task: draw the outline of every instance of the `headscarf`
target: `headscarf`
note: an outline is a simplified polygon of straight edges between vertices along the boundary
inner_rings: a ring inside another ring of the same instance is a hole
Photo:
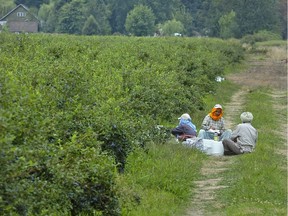
[[[196,127],[191,121],[191,119],[182,119],[181,117],[179,124],[180,125],[187,125],[191,127],[196,133],[197,131]]]
[[[210,113],[209,112],[209,116],[215,121],[218,121],[223,115],[223,113],[222,106],[218,104],[216,104],[212,109]],[[215,112],[218,110],[216,109],[220,109],[221,111],[220,115],[219,116],[215,115]]]
[[[240,116],[241,121],[244,123],[251,123],[253,119],[253,114],[250,112],[243,112]]]

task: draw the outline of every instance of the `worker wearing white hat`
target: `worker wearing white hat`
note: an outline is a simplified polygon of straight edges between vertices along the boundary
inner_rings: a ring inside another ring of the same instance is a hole
[[[171,133],[180,141],[184,141],[188,138],[196,137],[197,135],[197,131],[196,127],[192,122],[192,120],[189,114],[188,113],[184,113],[178,118],[179,122],[178,126],[176,128],[172,129]]]
[[[224,148],[224,155],[236,155],[246,153],[250,153],[255,150],[257,140],[258,138],[258,133],[256,129],[252,126],[253,114],[249,112],[243,112],[240,116],[242,123],[237,125],[236,129],[233,131],[230,139],[225,139],[222,141]]]

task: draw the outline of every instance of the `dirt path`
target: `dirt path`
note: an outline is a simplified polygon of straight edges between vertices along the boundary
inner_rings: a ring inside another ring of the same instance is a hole
[[[204,165],[201,170],[201,180],[196,181],[195,195],[192,200],[191,204],[192,208],[187,211],[187,216],[209,216],[209,213],[205,211],[205,206],[211,206],[215,208],[221,208],[221,204],[217,202],[215,195],[216,190],[219,190],[226,187],[225,185],[220,185],[222,180],[221,173],[228,169],[230,164],[233,163],[233,157],[226,157],[222,156],[220,157],[210,157],[208,161]],[[232,121],[235,117],[239,115],[245,102],[245,97],[248,91],[241,88],[232,98],[230,103],[225,106],[225,121],[228,128],[233,128],[234,126]]]
[[[271,95],[274,101],[274,110],[287,110],[287,63],[281,59],[283,59],[283,50],[278,50],[273,48],[268,53],[268,57],[264,60],[258,60],[254,58],[248,61],[249,66],[247,70],[241,73],[233,74],[227,77],[227,79],[242,86],[233,96],[230,103],[224,105],[225,109],[225,120],[228,128],[232,129],[238,124],[232,121],[237,118],[242,111],[245,104],[246,95],[252,90],[261,86],[270,87],[274,90]],[[186,216],[210,216],[214,215],[206,210],[208,206],[213,207],[217,209],[223,207],[221,203],[217,202],[214,192],[228,186],[221,184],[222,178],[221,173],[228,169],[235,157],[210,157],[208,161],[202,166],[200,180],[196,181],[195,195],[192,200],[190,207],[187,211]],[[279,133],[286,138],[286,144],[287,142],[287,119],[282,116],[279,116],[279,124],[282,125],[282,129]],[[287,145],[278,151],[281,154],[287,154]],[[284,98],[286,99],[286,104],[279,103],[280,99]],[[287,58],[286,54],[284,49],[284,57]]]
[[[287,140],[288,132],[287,119],[281,115],[281,111],[288,113],[287,112],[287,91],[285,92],[286,91],[276,90],[276,89],[272,92],[271,97],[272,97],[274,101],[273,108],[275,110],[280,110],[278,111],[280,112],[276,113],[277,117],[280,127],[283,130],[277,131],[277,134],[278,132],[280,137],[284,137],[285,141],[286,141],[285,144],[287,144],[280,149],[278,149],[278,153],[286,156],[287,158],[288,151],[287,153],[288,145]],[[283,104],[283,99],[286,99],[286,104]]]

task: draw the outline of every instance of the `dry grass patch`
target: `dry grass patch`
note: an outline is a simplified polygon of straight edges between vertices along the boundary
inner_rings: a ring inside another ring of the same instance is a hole
[[[267,48],[268,52],[267,53],[268,57],[275,61],[281,61],[286,60],[287,62],[287,47],[269,47]]]

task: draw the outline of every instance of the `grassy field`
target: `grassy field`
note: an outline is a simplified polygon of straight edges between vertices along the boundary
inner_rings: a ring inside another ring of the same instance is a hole
[[[120,176],[118,182],[122,189],[123,193],[121,197],[127,197],[127,199],[122,200],[123,210],[122,215],[175,215],[179,214],[180,206],[189,200],[191,190],[194,186],[192,181],[196,179],[202,163],[205,161],[206,155],[191,149],[185,148],[182,146],[171,141],[171,142],[161,145],[151,144],[149,152],[145,153],[141,152],[136,152],[129,157],[126,174]]]

